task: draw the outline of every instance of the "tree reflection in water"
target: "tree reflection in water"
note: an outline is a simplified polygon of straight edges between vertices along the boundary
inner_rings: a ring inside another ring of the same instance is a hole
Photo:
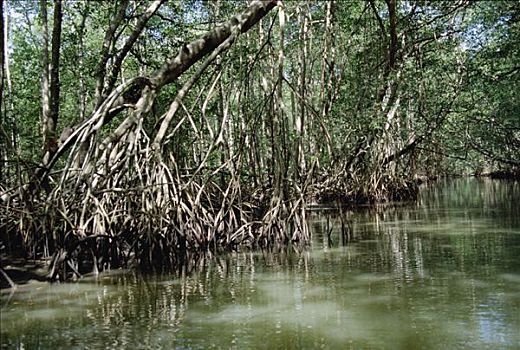
[[[90,348],[179,348],[315,347],[425,348],[484,347],[513,348],[519,344],[520,314],[519,306],[520,284],[520,216],[518,183],[462,179],[436,185],[422,192],[418,203],[394,203],[363,210],[318,210],[309,215],[313,241],[309,247],[274,248],[268,252],[235,252],[223,255],[198,257],[190,267],[173,274],[144,275],[133,273],[107,275],[96,281],[83,280],[79,283],[58,285],[17,293],[2,310],[2,345],[31,348],[38,347],[68,348],[81,345]]]

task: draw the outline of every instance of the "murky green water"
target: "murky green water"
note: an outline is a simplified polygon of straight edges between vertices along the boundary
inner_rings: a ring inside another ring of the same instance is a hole
[[[154,349],[258,348],[273,349],[296,348],[371,349],[520,349],[520,184],[474,179],[462,179],[442,184],[423,192],[419,203],[340,215],[323,212],[313,214],[312,230],[314,237],[313,246],[305,253],[281,252],[274,254],[240,253],[205,262],[199,271],[183,277],[164,276],[144,278],[131,273],[105,276],[97,282],[84,280],[80,283],[37,287],[2,296],[1,323],[1,348],[105,348]],[[348,235],[341,235],[341,220],[350,230]]]

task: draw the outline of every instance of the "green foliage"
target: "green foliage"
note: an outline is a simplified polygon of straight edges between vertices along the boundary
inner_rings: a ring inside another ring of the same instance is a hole
[[[283,146],[290,170],[298,173],[298,156],[293,155],[300,145],[307,165],[317,159],[323,167],[333,166],[338,159],[348,164],[359,163],[356,173],[365,178],[372,176],[411,178],[418,174],[430,174],[434,163],[438,172],[474,172],[486,166],[493,168],[511,167],[520,157],[519,44],[519,5],[515,2],[480,1],[468,4],[449,1],[397,1],[397,20],[396,67],[389,67],[390,33],[389,7],[386,1],[333,3],[330,33],[326,27],[327,2],[302,0],[285,2],[286,21],[284,47],[279,47],[280,34],[276,12],[272,13],[248,33],[241,36],[202,76],[184,100],[182,109],[171,123],[172,127],[189,115],[179,128],[179,137],[169,141],[167,148],[179,156],[192,169],[217,135],[223,119],[221,102],[230,120],[223,134],[227,143],[236,142],[231,147],[254,147],[243,160],[255,168],[272,160],[274,150]],[[60,67],[61,91],[59,129],[79,123],[93,113],[97,71],[104,37],[116,11],[116,3],[65,2]],[[41,118],[42,33],[37,2],[9,1],[10,32],[9,37],[11,78],[13,85],[11,111],[22,157],[38,162],[42,153]],[[124,60],[118,83],[134,77],[150,75],[176,54],[183,44],[199,37],[210,28],[225,21],[246,6],[246,1],[223,1],[186,0],[165,3],[151,19]],[[155,103],[152,113],[142,123],[151,138],[187,76],[164,88]],[[117,39],[108,52],[114,58],[150,2],[130,2],[121,24],[116,30]],[[275,107],[273,90],[281,86],[285,120],[273,122]],[[276,68],[280,48],[284,53],[283,81],[277,81]],[[216,148],[209,157],[213,165],[218,166],[227,150]],[[103,136],[114,130],[127,114],[118,115],[103,131]],[[404,150],[414,140],[419,140],[416,145],[388,164],[383,160]],[[304,17],[308,22],[305,42],[301,40]],[[52,3],[47,1],[50,26],[52,22]],[[320,115],[328,103],[327,115]],[[275,126],[280,128],[280,135],[275,135]],[[190,73],[197,69],[200,62],[192,67]],[[333,149],[329,155],[327,141]],[[323,136],[327,131],[330,141]]]

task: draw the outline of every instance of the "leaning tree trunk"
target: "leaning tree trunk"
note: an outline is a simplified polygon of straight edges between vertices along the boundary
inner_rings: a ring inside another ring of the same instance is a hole
[[[182,47],[178,54],[165,62],[161,68],[149,77],[137,77],[118,87],[101,103],[90,118],[74,128],[75,130],[61,146],[51,161],[40,175],[45,176],[60,157],[74,145],[80,134],[83,140],[94,134],[105,124],[112,120],[114,116],[123,110],[131,107],[134,111],[102,142],[101,147],[105,148],[108,144],[116,142],[141,118],[145,116],[152,106],[156,96],[164,86],[173,82],[193,65],[205,56],[216,49],[227,40],[234,41],[237,34],[246,32],[278,4],[278,0],[258,0],[253,2],[245,11],[207,33],[202,37]],[[139,94],[135,103],[135,93],[133,97],[134,101],[125,100],[125,93],[131,89]]]

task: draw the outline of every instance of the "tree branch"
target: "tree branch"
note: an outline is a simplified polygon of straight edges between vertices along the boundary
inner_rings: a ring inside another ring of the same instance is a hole
[[[189,44],[182,47],[177,55],[169,60],[153,75],[151,79],[155,86],[159,88],[176,80],[185,71],[207,54],[215,49],[229,37],[232,33],[233,28],[238,27],[241,33],[245,33],[262,18],[273,8],[277,5],[278,0],[256,0],[241,14],[234,17],[230,20],[222,25],[218,26],[211,31],[207,33],[201,38],[194,41]]]

